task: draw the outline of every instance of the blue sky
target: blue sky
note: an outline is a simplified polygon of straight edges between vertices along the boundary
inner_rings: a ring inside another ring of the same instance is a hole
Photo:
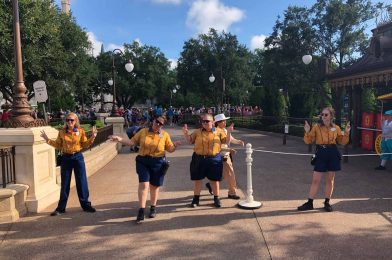
[[[250,49],[260,47],[263,41],[271,32],[278,15],[282,15],[289,5],[293,5],[309,7],[316,1],[309,0],[175,0],[71,0],[71,10],[78,24],[87,31],[94,48],[94,54],[99,53],[101,44],[104,44],[105,51],[120,47],[125,43],[130,43],[137,39],[140,43],[157,47],[164,53],[167,58],[175,62],[179,58],[184,42],[200,33],[205,33],[211,27],[235,34],[241,44],[245,44]],[[372,22],[369,29],[373,28],[375,24]],[[61,0],[55,2],[60,6]]]

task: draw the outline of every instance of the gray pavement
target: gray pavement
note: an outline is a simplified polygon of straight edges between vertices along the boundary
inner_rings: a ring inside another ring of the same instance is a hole
[[[263,207],[256,210],[244,210],[236,208],[237,201],[226,199],[227,193],[225,182],[221,193],[223,208],[217,209],[212,206],[212,197],[204,189],[201,199],[201,206],[196,209],[187,207],[192,198],[192,184],[189,178],[189,166],[192,147],[186,144],[169,156],[171,163],[160,197],[157,218],[147,220],[138,226],[134,221],[137,210],[137,176],[135,172],[134,154],[125,149],[110,163],[89,179],[90,197],[98,212],[92,214],[82,212],[77,201],[76,191],[72,188],[66,214],[58,217],[47,216],[57,205],[50,206],[46,212],[29,215],[14,223],[0,224],[0,259],[50,259],[54,258],[69,259],[113,258],[142,259],[200,259],[204,258],[221,259],[392,259],[392,170],[381,172],[372,170],[379,163],[376,156],[350,158],[349,163],[343,164],[343,170],[337,174],[333,201],[334,212],[327,213],[322,210],[324,186],[320,187],[315,211],[297,212],[296,207],[305,202],[310,187],[312,170],[309,156],[280,155],[258,152],[253,153],[253,193],[255,200],[263,201]],[[307,153],[307,148],[299,138],[289,137],[284,147],[280,135],[246,130],[235,131],[235,136],[253,144],[254,148],[277,151]],[[240,149],[234,160],[241,197],[246,193],[246,176],[245,151]],[[174,140],[182,139],[180,129],[168,128]],[[355,153],[364,151],[349,151]]]

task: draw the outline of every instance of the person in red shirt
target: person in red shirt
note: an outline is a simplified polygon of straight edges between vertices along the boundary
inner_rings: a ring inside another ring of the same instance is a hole
[[[3,125],[8,121],[10,117],[9,110],[5,110],[2,115],[1,117],[2,125]]]

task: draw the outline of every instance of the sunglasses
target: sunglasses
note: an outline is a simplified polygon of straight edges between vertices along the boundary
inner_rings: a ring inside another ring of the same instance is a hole
[[[163,122],[162,124],[159,120],[155,120],[155,123],[160,126],[163,126]]]
[[[207,124],[212,121],[209,120],[202,120],[203,125],[204,124]]]
[[[74,122],[76,120],[72,119],[68,118],[67,120],[66,118],[66,122]]]
[[[327,113],[322,113],[321,116],[328,117],[330,115]]]

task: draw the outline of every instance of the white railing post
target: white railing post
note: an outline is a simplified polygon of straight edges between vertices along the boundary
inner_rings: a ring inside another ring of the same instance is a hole
[[[252,146],[249,142],[246,146],[246,151],[247,157],[246,155],[247,175],[247,196],[246,200],[238,202],[238,206],[241,208],[246,209],[256,209],[261,207],[263,203],[256,201],[255,202],[253,198],[252,177],[252,161],[253,161],[252,157],[253,149],[252,151]]]

